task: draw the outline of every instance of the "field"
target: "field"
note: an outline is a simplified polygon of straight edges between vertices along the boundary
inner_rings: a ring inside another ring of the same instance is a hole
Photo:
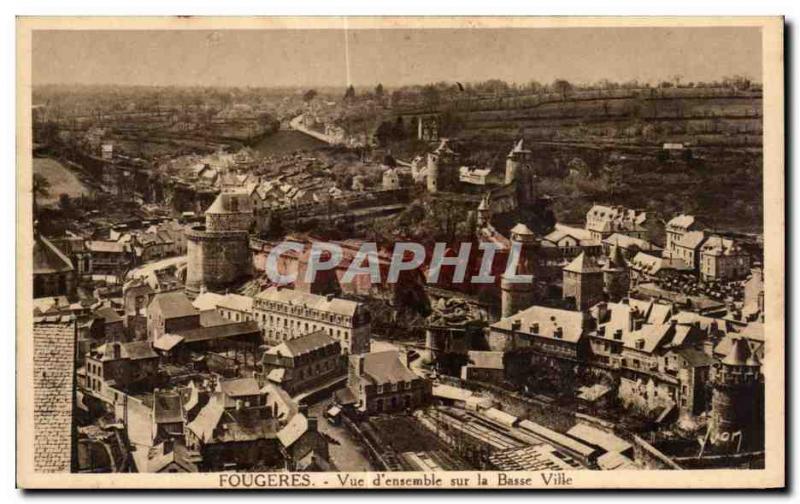
[[[76,175],[61,163],[51,158],[41,158],[35,157],[33,160],[33,170],[35,174],[39,174],[45,177],[48,181],[50,186],[48,190],[49,194],[45,197],[40,197],[38,203],[46,206],[58,204],[60,194],[66,194],[73,198],[79,197],[83,195],[89,196],[90,191],[80,180]]]

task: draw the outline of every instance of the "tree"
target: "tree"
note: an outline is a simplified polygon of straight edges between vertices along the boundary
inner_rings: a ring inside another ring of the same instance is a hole
[[[351,100],[355,98],[356,97],[356,93],[353,85],[351,85],[347,87],[344,97],[345,100]]]
[[[564,79],[556,79],[552,86],[555,92],[561,95],[563,101],[566,101],[567,95],[571,92],[573,87],[571,83]]]
[[[45,197],[49,196],[50,183],[47,178],[40,174],[33,174],[33,193],[34,197]]]
[[[312,101],[317,95],[317,91],[313,89],[309,89],[304,93],[303,98],[304,102],[308,103]]]
[[[375,91],[375,93],[376,97],[380,98],[383,97],[384,93],[384,88],[382,84],[380,83],[376,86]]]
[[[440,94],[438,89],[433,85],[427,85],[422,89],[422,94],[423,102],[426,107],[430,109],[435,109],[439,105],[440,99]]]

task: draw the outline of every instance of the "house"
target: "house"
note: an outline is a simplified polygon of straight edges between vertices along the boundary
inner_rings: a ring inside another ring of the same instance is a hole
[[[490,326],[489,335],[489,346],[492,351],[504,351],[523,350],[534,355],[537,361],[553,366],[569,362],[573,363],[584,360],[586,347],[585,333],[589,328],[590,318],[581,311],[566,310],[535,305],[510,317],[504,318]]]
[[[477,381],[488,383],[502,384],[505,380],[505,367],[503,359],[504,355],[503,352],[481,351],[469,351],[467,355],[468,357],[468,363],[461,367],[461,379]]]
[[[411,371],[401,360],[399,352],[394,350],[354,355],[349,355],[347,391],[353,399],[356,412],[367,415],[411,410],[428,404],[431,399],[431,384]]]
[[[387,169],[383,172],[382,177],[382,189],[388,191],[392,190],[396,190],[400,188],[400,183],[398,174],[396,168],[387,167]]]
[[[661,248],[643,239],[633,237],[619,233],[615,233],[602,241],[603,253],[608,256],[612,247],[616,246],[622,253],[623,257],[627,260],[631,260],[634,256],[640,252],[645,252],[658,256],[661,252]]]
[[[672,244],[679,241],[684,234],[691,231],[698,231],[700,230],[697,222],[694,216],[682,214],[671,219],[665,226],[666,236],[666,243],[665,250],[671,253],[675,251]]]
[[[133,261],[133,255],[129,244],[115,241],[101,240],[91,240],[87,242],[87,247],[91,256],[92,268],[92,272],[96,274],[102,274],[119,275],[129,270]]]
[[[630,277],[633,284],[637,284],[679,275],[683,273],[690,273],[694,270],[691,265],[683,260],[678,258],[664,257],[655,256],[644,252],[638,252],[628,264],[629,268]]]
[[[76,273],[73,263],[65,254],[46,238],[35,231],[33,249],[33,297],[37,298],[63,295],[73,297],[77,286]]]
[[[586,213],[586,229],[590,231],[594,239],[600,241],[615,233],[619,233],[636,238],[643,239],[647,239],[647,223],[648,217],[646,212],[627,208],[620,206],[595,205]]]
[[[268,383],[261,391],[265,398],[264,405],[247,407],[240,400],[233,409],[226,407],[224,394],[215,394],[187,426],[187,447],[201,455],[202,461],[200,467],[202,471],[245,470],[252,468],[296,471],[304,469],[329,458],[327,441],[318,432],[316,418],[308,416],[307,409],[299,407],[284,391]]]
[[[547,255],[547,259],[558,265],[563,264],[563,261],[570,261],[576,257],[582,252],[592,255],[599,255],[601,247],[601,241],[593,238],[591,231],[584,229],[557,223],[554,230],[542,237],[540,245],[542,252]]]
[[[182,329],[192,329],[200,326],[200,313],[192,304],[183,291],[158,292],[147,307],[147,329],[148,339],[153,341],[168,333],[173,333]]]
[[[732,239],[716,236],[709,236],[700,249],[699,265],[701,279],[705,281],[731,281],[746,278],[750,271],[750,255]]]
[[[459,167],[459,181],[474,185],[480,185],[482,186],[487,184],[487,179],[492,170],[488,169],[482,169],[478,168],[472,169],[466,166]]]
[[[264,406],[265,402],[264,399],[265,393],[261,391],[255,378],[251,377],[243,377],[245,378],[221,379],[217,381],[216,393],[221,395],[221,402],[226,410],[255,407]]]
[[[285,341],[278,345],[270,348],[263,354],[261,362],[261,381],[274,383],[293,396],[304,392],[308,392],[318,387],[331,384],[346,377],[346,363],[342,356],[341,347],[339,341],[334,339],[323,329],[309,334]]]
[[[105,331],[105,341],[123,341],[127,339],[124,324],[124,319],[114,309],[109,306],[104,306],[94,311],[95,316],[103,319]]]
[[[136,384],[152,385],[156,377],[159,363],[159,357],[148,341],[125,342],[109,342],[96,348],[86,355],[86,388],[95,395],[110,402],[116,402],[125,390]]]
[[[698,271],[700,264],[700,251],[707,237],[704,231],[688,231],[672,240],[668,248],[663,251],[662,255],[670,259],[679,259],[691,266],[693,271]]]

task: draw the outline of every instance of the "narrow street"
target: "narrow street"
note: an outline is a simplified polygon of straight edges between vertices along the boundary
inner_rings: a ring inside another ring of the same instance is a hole
[[[332,461],[340,471],[363,472],[375,470],[367,458],[362,447],[358,445],[351,435],[343,425],[333,425],[324,418],[324,413],[330,406],[331,400],[327,399],[313,405],[309,409],[309,414],[318,418],[319,431],[324,435],[336,441],[330,443],[329,448]]]

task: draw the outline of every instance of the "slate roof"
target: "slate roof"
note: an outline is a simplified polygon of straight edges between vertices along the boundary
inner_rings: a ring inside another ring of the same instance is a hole
[[[354,316],[359,306],[358,302],[348,300],[335,297],[329,300],[324,296],[299,291],[292,289],[284,288],[270,287],[257,295],[257,298],[272,301],[299,306],[303,306],[325,312],[348,316]]]
[[[194,315],[198,315],[198,311],[191,303],[186,295],[183,291],[170,291],[156,294],[148,307],[148,310],[159,309],[163,315],[164,319],[185,317]]]
[[[38,234],[34,242],[33,253],[33,268],[34,274],[43,274],[52,273],[73,271],[74,269],[72,262],[64,253],[43,236]]]
[[[514,321],[520,321],[519,333],[531,333],[531,326],[535,323],[539,324],[538,332],[534,335],[541,337],[555,339],[556,327],[562,327],[562,336],[561,340],[577,344],[583,333],[583,315],[580,311],[566,310],[541,306],[533,306],[492,324],[491,328],[511,331]]]
[[[689,231],[682,235],[674,242],[676,246],[692,249],[697,249],[702,244],[705,239],[706,235],[703,231]]]
[[[685,359],[689,366],[693,368],[710,366],[714,361],[713,357],[709,356],[704,352],[695,348],[689,347],[683,347],[675,350],[676,353]]]
[[[469,365],[473,367],[485,369],[496,369],[500,370],[504,369],[504,365],[503,358],[504,352],[484,351],[468,351]]]
[[[582,252],[566,266],[563,269],[563,271],[586,274],[589,273],[598,273],[602,272],[602,268],[597,259],[597,258],[591,255],[588,255],[584,252]]]
[[[320,348],[338,344],[338,342],[329,336],[327,332],[323,330],[319,330],[314,332],[282,342],[281,344],[270,348],[266,353],[272,355],[279,355],[290,357],[297,357]]]
[[[178,423],[184,421],[183,405],[180,394],[171,392],[161,393],[156,392],[154,395],[154,421],[157,423]]]
[[[113,352],[112,345],[116,344],[120,345],[120,359],[140,360],[143,359],[157,358],[158,354],[152,348],[149,341],[134,341],[125,343],[106,343],[99,347],[96,351],[102,358],[103,361],[113,360]]]
[[[260,330],[257,323],[253,321],[247,321],[197,328],[178,331],[174,331],[175,334],[183,337],[186,343],[233,337],[245,335],[260,334]]]
[[[110,324],[119,322],[123,322],[123,318],[111,307],[105,306],[95,311],[95,314],[100,317],[103,318],[106,324]]]
[[[408,369],[400,360],[399,356],[399,352],[392,350],[387,351],[363,354],[360,357],[364,359],[364,377],[376,385],[380,385],[412,381],[418,378],[415,374]],[[357,360],[360,356],[350,356],[351,359],[357,367]]]
[[[260,390],[256,381],[255,378],[236,378],[238,379],[221,380],[219,383],[221,391],[226,395],[233,398],[238,397],[245,396],[260,395]]]
[[[682,214],[672,218],[667,224],[667,228],[671,227],[678,228],[687,229],[694,224],[695,220],[694,216]]]
[[[72,463],[73,451],[73,422],[75,354],[75,342],[76,336],[74,323],[35,323],[33,330],[34,354],[33,358],[34,430],[34,469],[38,472],[70,472]]]

